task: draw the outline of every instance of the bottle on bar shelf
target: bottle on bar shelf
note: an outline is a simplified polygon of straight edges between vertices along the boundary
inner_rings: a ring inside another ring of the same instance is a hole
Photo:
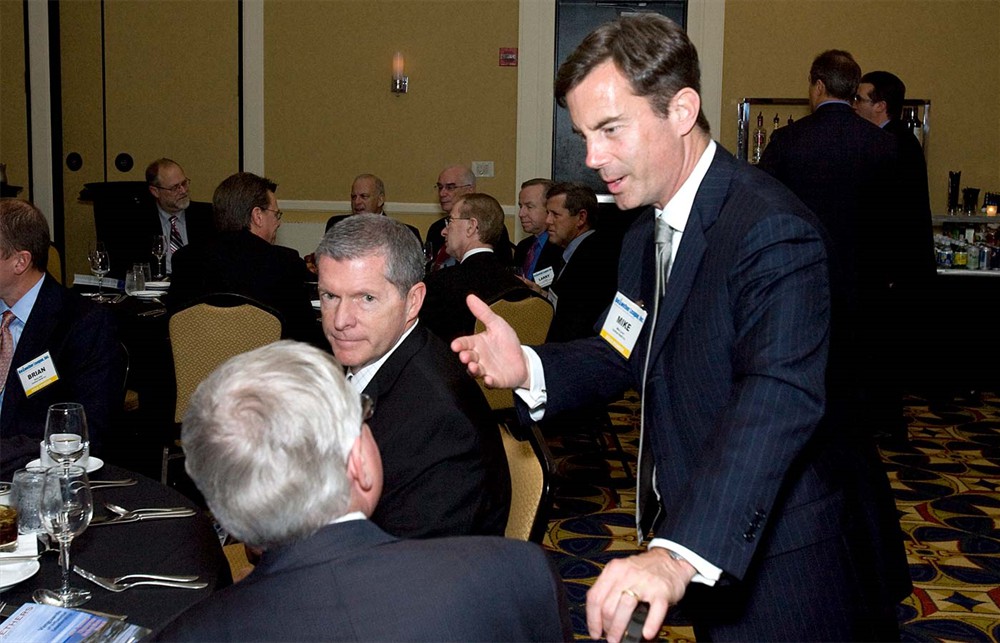
[[[759,163],[767,141],[767,134],[764,128],[762,112],[759,112],[757,119],[757,126],[754,132],[752,157],[751,162],[755,164]]]

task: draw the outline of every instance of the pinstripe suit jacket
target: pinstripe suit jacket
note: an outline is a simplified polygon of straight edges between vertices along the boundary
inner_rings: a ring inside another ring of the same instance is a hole
[[[665,514],[655,534],[682,544],[725,570],[723,583],[748,584],[752,593],[762,560],[845,534],[844,514],[872,517],[858,532],[866,539],[877,529],[876,512],[855,512],[863,477],[849,454],[854,445],[832,441],[830,429],[822,422],[829,327],[828,268],[821,229],[805,206],[777,181],[740,162],[720,147],[698,192],[676,256],[654,331],[644,403],[651,446]],[[599,338],[537,347],[545,368],[548,399],[546,414],[581,405],[597,396],[611,400],[629,387],[640,389],[651,322],[648,318],[628,361]],[[654,217],[652,208],[637,219],[624,238],[619,266],[619,290],[635,302],[654,301]],[[822,586],[824,570],[803,567],[797,576],[809,579],[805,594]],[[790,578],[787,592],[795,592],[795,578]]]

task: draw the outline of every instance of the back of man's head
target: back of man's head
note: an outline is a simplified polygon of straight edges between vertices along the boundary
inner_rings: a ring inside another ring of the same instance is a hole
[[[229,359],[200,384],[190,401],[181,429],[187,469],[213,514],[230,534],[251,546],[264,548],[305,538],[349,510],[351,495],[346,459],[362,429],[361,404],[356,390],[347,383],[341,365],[329,354],[311,346],[286,340]]]
[[[661,116],[668,116],[670,103],[679,90],[688,87],[700,94],[700,68],[697,51],[682,28],[666,17],[652,13],[622,15],[616,20],[603,24],[589,34],[559,68],[555,83],[555,96],[560,106],[567,107],[566,95],[597,67],[610,60],[629,81],[634,95],[648,98],[654,110]],[[700,109],[696,125],[707,134],[711,127]]]
[[[26,251],[31,254],[31,266],[40,272],[46,272],[50,240],[48,223],[41,211],[29,202],[13,198],[0,198],[0,257],[7,259],[17,252]]]
[[[419,240],[406,226],[386,216],[367,214],[350,216],[339,222],[327,231],[317,248],[315,254],[317,261],[322,257],[328,257],[338,262],[377,255],[385,257],[386,272],[385,279],[396,287],[401,297],[405,298],[412,287],[423,279],[425,260]]]
[[[564,208],[574,215],[582,211],[586,211],[586,228],[597,228],[599,220],[598,202],[595,192],[588,185],[578,182],[558,182],[552,184],[546,193],[546,199],[565,194],[565,201]]]
[[[870,98],[873,103],[884,101],[886,105],[886,116],[890,119],[898,121],[901,117],[906,88],[902,80],[892,73],[885,71],[874,71],[864,74],[859,81],[873,85]]]
[[[504,217],[502,207],[494,197],[484,193],[470,193],[457,198],[455,207],[452,212],[452,217],[474,219],[478,222],[478,234],[480,242],[494,248],[501,239]]]
[[[215,226],[218,231],[237,231],[250,228],[251,216],[254,208],[265,209],[269,207],[268,192],[274,193],[278,185],[269,179],[247,172],[241,172],[229,176],[219,184],[213,195],[213,210]]]
[[[861,76],[861,68],[849,52],[842,50],[828,50],[817,56],[812,63],[810,71],[810,83],[815,85],[818,81],[822,81],[827,95],[832,98],[848,101],[853,101]]]

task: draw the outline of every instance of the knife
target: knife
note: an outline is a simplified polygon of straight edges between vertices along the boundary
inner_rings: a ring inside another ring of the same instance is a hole
[[[96,526],[116,524],[124,524],[148,520],[189,517],[197,514],[198,512],[192,509],[177,510],[179,511],[167,512],[143,513],[94,519],[91,521],[90,526]]]

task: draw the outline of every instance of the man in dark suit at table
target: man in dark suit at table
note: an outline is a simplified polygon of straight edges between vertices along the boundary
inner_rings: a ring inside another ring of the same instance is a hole
[[[78,402],[84,405],[88,421],[91,452],[96,456],[101,454],[101,444],[110,426],[113,412],[123,404],[123,362],[113,317],[106,309],[67,290],[46,273],[50,237],[47,221],[39,210],[28,202],[4,197],[0,202],[0,310],[3,314],[0,326],[0,420],[0,475],[9,480],[14,470],[39,455],[39,442],[43,440],[48,406],[58,402]]]
[[[325,231],[329,230],[332,226],[352,215],[366,213],[386,215],[384,210],[385,198],[385,189],[384,182],[376,175],[365,173],[357,176],[352,183],[350,197],[352,213],[343,215],[335,215],[329,218],[325,226]],[[407,224],[406,225],[422,244],[422,240],[419,230],[414,226]]]
[[[925,261],[931,261],[930,248],[913,244],[913,234],[898,234],[917,224],[930,231],[929,217],[922,222],[913,185],[908,185],[896,138],[856,114],[852,106],[861,75],[860,67],[847,51],[829,50],[815,57],[810,69],[809,101],[813,113],[784,128],[781,136],[765,149],[759,167],[787,185],[817,216],[827,231],[833,293],[829,373],[831,397],[839,398],[830,406],[851,414],[839,421],[848,426],[864,425],[871,434],[903,432],[902,392],[894,387],[894,355],[887,349],[897,329],[894,310],[897,290],[919,266],[921,252],[926,252]]]
[[[210,376],[193,395],[183,426],[187,468],[222,527],[246,544],[265,550],[250,576],[214,594],[179,617],[157,637],[167,641],[327,640],[526,641],[572,640],[562,586],[543,550],[535,544],[494,537],[442,538],[422,541],[397,539],[368,519],[376,514],[381,492],[391,473],[383,464],[369,420],[370,412],[333,357],[312,347],[286,340],[231,359]]]
[[[546,191],[553,182],[543,178],[535,178],[522,183],[518,196],[518,217],[523,229],[529,236],[522,240],[516,245],[514,253],[514,266],[519,275],[529,280],[536,281],[534,277],[535,273],[541,272],[542,287],[546,289],[554,278],[554,270],[560,261],[562,249],[550,242],[547,228]],[[553,268],[552,272],[547,272],[547,268]]]
[[[243,172],[229,176],[216,188],[213,199],[216,234],[210,238],[184,247],[176,255],[170,289],[164,300],[171,312],[210,294],[235,293],[249,297],[276,310],[282,316],[284,336],[319,345],[323,344],[321,334],[305,283],[307,268],[295,250],[274,244],[282,213],[275,198],[276,183],[251,173]]]
[[[636,14],[605,23],[589,35],[558,69],[555,94],[587,144],[587,165],[598,172],[622,210],[649,205],[625,234],[619,268],[618,291],[604,325],[608,336],[524,349],[505,322],[471,296],[469,304],[488,330],[451,343],[471,372],[493,387],[518,388],[519,412],[534,419],[597,399],[612,400],[633,387],[643,398],[637,497],[639,537],[655,534],[647,552],[610,561],[587,595],[588,633],[618,642],[638,601],[651,604],[643,630],[646,639],[655,636],[669,607],[680,602],[699,640],[887,640],[899,637],[894,605],[909,591],[908,571],[889,486],[872,441],[824,418],[824,391],[829,320],[828,270],[821,228],[813,215],[780,183],[733,157],[713,141],[701,107],[698,55],[682,28],[658,14]]]
[[[561,261],[555,273],[555,280],[549,289],[549,297],[553,304],[555,312],[546,341],[563,341],[596,335],[595,325],[614,295],[617,277],[618,248],[597,230],[598,203],[594,191],[582,183],[561,182],[551,185],[546,193],[547,227],[550,242],[562,250]]]
[[[511,494],[509,472],[498,428],[481,390],[442,341],[417,319],[424,301],[423,258],[420,245],[403,224],[378,215],[355,215],[332,227],[316,249],[323,328],[335,356],[346,367],[351,384],[374,400],[378,411],[370,423],[385,464],[386,486],[372,520],[386,531],[400,537],[433,537],[445,535],[503,535],[506,526]]]
[[[164,259],[164,267],[167,274],[172,273],[172,257],[174,252],[189,243],[206,239],[213,233],[211,203],[191,201],[189,192],[190,182],[183,169],[174,159],[160,158],[150,163],[145,170],[145,179],[152,199],[144,201],[115,243],[115,247],[109,247],[114,274],[123,274],[135,263],[155,263],[156,259],[151,254],[153,237],[162,234],[166,242],[166,253]],[[153,265],[153,275],[159,270]]]
[[[456,259],[447,253],[442,232],[451,213],[455,202],[460,196],[476,191],[476,177],[469,167],[462,165],[451,165],[442,170],[438,177],[435,187],[444,216],[432,223],[428,229],[426,240],[432,259],[429,263],[427,273],[458,263]],[[501,231],[501,240],[494,249],[499,259],[509,265],[512,260],[512,245],[505,225]]]
[[[465,304],[465,297],[471,292],[489,304],[501,299],[519,300],[532,295],[532,291],[503,263],[496,256],[493,245],[500,241],[500,231],[504,224],[502,207],[492,196],[479,193],[469,193],[457,199],[443,231],[449,255],[460,263],[432,273],[425,278],[426,296],[421,312],[421,321],[440,338],[448,342],[458,336],[472,333],[475,326],[475,319]]]

